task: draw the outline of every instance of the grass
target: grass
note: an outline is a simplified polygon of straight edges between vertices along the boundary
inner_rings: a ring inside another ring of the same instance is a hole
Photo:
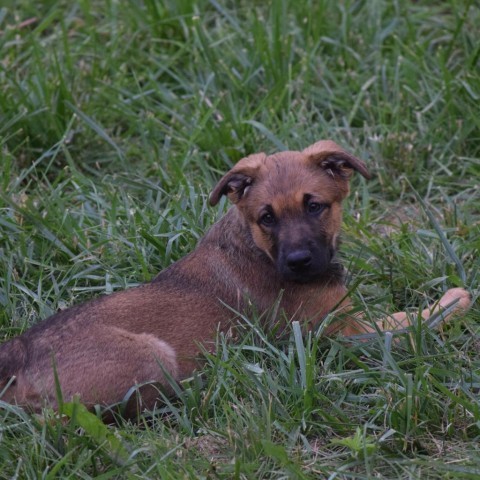
[[[0,8],[0,307],[0,337],[6,340],[60,308],[152,279],[158,271],[193,249],[199,237],[227,208],[225,203],[214,209],[207,206],[207,194],[217,178],[240,158],[252,152],[302,148],[321,138],[331,138],[366,160],[375,177],[368,183],[357,177],[346,205],[342,253],[355,306],[371,317],[432,302],[448,287],[466,286],[477,300],[480,274],[480,157],[478,8],[474,2],[344,1],[219,2],[215,0],[68,1],[5,0]],[[166,401],[163,409],[139,425],[124,423],[103,428],[77,404],[68,407],[70,421],[59,421],[51,411],[40,418],[0,403],[0,478],[340,478],[477,478],[480,473],[479,334],[480,312],[477,301],[469,314],[438,331],[417,325],[393,343],[388,336],[352,344],[313,335],[301,339],[294,323],[290,337],[281,341],[256,318],[244,318],[243,336],[235,345],[219,336],[217,356],[207,355],[207,368],[184,385],[178,399]]]

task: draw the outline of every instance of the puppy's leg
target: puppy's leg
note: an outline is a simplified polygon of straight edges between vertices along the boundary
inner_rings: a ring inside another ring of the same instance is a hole
[[[410,326],[410,318],[418,318],[418,313],[397,312],[375,322],[377,326],[374,326],[370,323],[361,315],[347,315],[346,318],[337,323],[332,324],[331,328],[327,331],[327,335],[333,333],[339,333],[345,337],[351,337],[366,334],[373,333],[379,330],[386,331],[401,330]],[[465,290],[461,288],[454,288],[447,291],[438,302],[421,311],[421,317],[425,320],[429,319],[432,315],[443,312],[452,305],[452,309],[445,315],[444,322],[450,320],[453,316],[463,313],[470,307],[471,303],[470,294]]]
[[[17,373],[15,381],[5,394],[7,401],[14,401],[38,411],[46,401],[54,407],[56,404],[56,390],[53,364],[57,373],[64,401],[69,401],[76,395],[80,396],[80,401],[89,407],[99,403],[109,405],[121,402],[132,386],[152,381],[162,386],[168,393],[169,383],[165,377],[164,370],[175,378],[178,370],[176,355],[172,347],[165,342],[150,334],[136,334],[114,327],[98,326],[83,334],[79,333],[62,345],[56,346],[53,354],[45,353],[38,355],[34,352],[35,361],[27,364]],[[153,407],[157,396],[151,393],[152,389],[145,389],[147,401],[142,401],[137,394],[134,398],[140,409]]]
[[[431,316],[444,311],[451,306],[452,310],[442,319],[444,323],[448,321],[454,316],[463,313],[471,306],[471,298],[469,293],[465,290],[461,288],[454,288],[448,290],[441,298],[439,301],[425,309],[421,312],[421,316],[424,320],[428,320]],[[376,323],[381,327],[382,330],[396,330],[408,327],[411,324],[409,318],[414,318],[419,316],[414,313],[409,315],[405,312],[397,312]]]

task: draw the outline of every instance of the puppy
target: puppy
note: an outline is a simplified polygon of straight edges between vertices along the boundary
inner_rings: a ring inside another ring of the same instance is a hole
[[[202,348],[211,348],[218,330],[227,331],[235,320],[233,311],[243,311],[252,304],[257,312],[267,311],[281,297],[280,305],[285,317],[302,321],[306,329],[315,327],[334,308],[348,308],[342,268],[336,257],[342,217],[341,203],[349,192],[349,180],[355,170],[366,178],[370,176],[365,164],[331,141],[320,141],[302,151],[285,151],[268,156],[263,153],[253,154],[241,160],[220,180],[211,193],[210,203],[215,206],[224,194],[235,204],[220,221],[211,227],[193,252],[160,273],[151,283],[99,298],[56,314],[0,347],[0,388],[5,389],[2,400],[16,403],[37,411],[46,403],[56,406],[55,371],[60,383],[65,401],[76,395],[89,407],[119,403],[133,385],[152,381],[171,394],[167,376],[180,380],[190,376],[198,366]],[[375,327],[354,316],[344,316],[343,320],[325,329],[325,335],[338,334],[347,336],[374,331]],[[442,309],[456,300],[456,311],[469,307],[469,294],[461,288],[447,291],[435,309]],[[129,414],[134,414],[140,408],[153,408],[158,396],[157,389],[142,387],[140,407],[137,399]],[[385,328],[402,328],[408,324],[407,315],[401,311],[382,323]],[[421,315],[428,319],[433,309],[426,309]]]

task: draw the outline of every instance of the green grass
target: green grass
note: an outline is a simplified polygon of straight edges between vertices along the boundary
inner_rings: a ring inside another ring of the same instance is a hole
[[[217,178],[239,159],[252,152],[302,148],[319,139],[331,138],[366,160],[375,177],[370,183],[356,177],[346,205],[342,253],[355,306],[375,318],[387,312],[425,306],[449,287],[466,286],[478,299],[480,274],[480,129],[479,8],[474,1],[452,0],[446,2],[285,0],[270,2],[183,0],[65,1],[5,0],[0,8],[0,338],[6,340],[60,308],[152,279],[157,272],[193,249],[200,236],[228,207],[208,208],[206,196]],[[302,339],[293,325],[290,337],[280,341],[258,318],[245,318],[239,344],[219,337],[217,356],[207,356],[206,369],[184,385],[178,399],[167,400],[163,409],[139,425],[123,423],[103,429],[77,405],[68,407],[70,421],[60,421],[49,411],[40,419],[17,408],[0,403],[0,478],[325,478],[354,479],[379,478],[477,478],[480,474],[480,359],[480,312],[477,300],[471,312],[439,331],[415,325],[410,334],[391,342],[388,336],[354,344],[311,336]]]

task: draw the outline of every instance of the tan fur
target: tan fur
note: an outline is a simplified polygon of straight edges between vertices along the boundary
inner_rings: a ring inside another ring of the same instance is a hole
[[[10,384],[1,398],[37,410],[46,402],[56,405],[54,364],[65,401],[78,394],[83,402],[90,407],[96,404],[110,405],[121,401],[133,385],[154,381],[168,393],[172,393],[165,372],[177,380],[185,379],[198,367],[201,349],[213,350],[216,331],[228,331],[235,319],[232,310],[245,311],[252,304],[258,313],[272,307],[282,293],[280,306],[288,318],[301,321],[308,328],[313,328],[333,309],[345,310],[348,305],[341,267],[334,257],[341,224],[341,203],[349,191],[349,180],[354,170],[369,178],[365,164],[330,141],[320,141],[301,152],[283,152],[268,156],[263,153],[251,155],[237,163],[218,183],[209,198],[214,206],[224,194],[235,204],[222,219],[210,229],[194,251],[159,274],[154,281],[136,288],[106,296],[60,312],[0,347],[0,386]],[[351,335],[375,330],[375,326],[367,326],[359,319],[349,316],[327,328],[325,334]],[[447,292],[435,309],[444,308],[452,301],[458,300],[457,310],[469,308],[469,294],[460,288]],[[408,322],[408,316],[400,311],[382,323],[385,328],[404,327]],[[143,403],[132,409],[153,408],[157,397],[157,391],[142,389]],[[428,308],[421,315],[427,319],[431,313]]]

